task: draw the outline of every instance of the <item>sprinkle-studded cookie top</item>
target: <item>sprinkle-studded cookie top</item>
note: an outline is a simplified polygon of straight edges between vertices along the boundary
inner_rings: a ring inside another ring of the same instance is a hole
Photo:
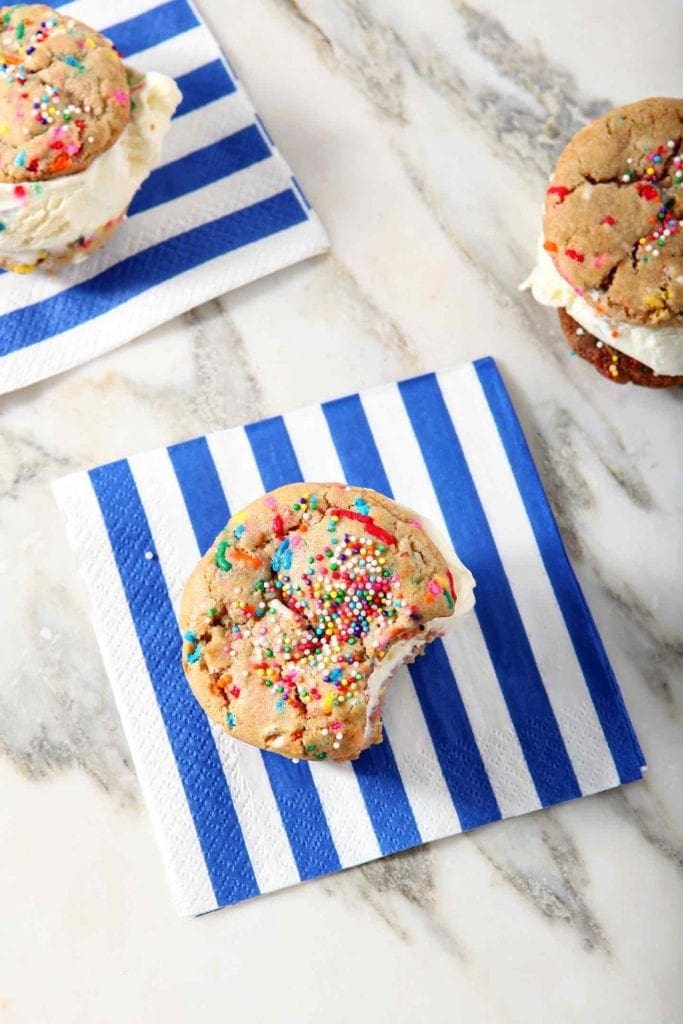
[[[98,155],[115,142],[130,120],[131,91],[126,70],[111,43],[88,27],[43,5],[19,4],[0,8],[0,181],[9,182],[38,181],[81,171]]]
[[[652,98],[613,110],[579,131],[561,154],[547,189],[544,222],[544,244],[560,274],[600,313],[630,322],[668,325],[683,320],[683,99]]]
[[[364,747],[368,678],[392,650],[394,643],[421,639],[431,619],[452,615],[457,596],[447,563],[410,512],[376,492],[334,484],[292,484],[267,495],[233,518],[191,576],[183,599],[181,622],[184,635],[183,660],[193,690],[206,712],[236,737],[294,758],[343,759],[355,756]]]

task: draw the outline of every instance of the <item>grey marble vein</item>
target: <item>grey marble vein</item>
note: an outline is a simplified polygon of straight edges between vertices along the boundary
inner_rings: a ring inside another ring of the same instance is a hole
[[[188,417],[195,433],[217,429],[224,426],[245,423],[262,417],[265,411],[262,385],[255,370],[251,365],[244,343],[230,315],[230,298],[226,295],[203,305],[185,314],[182,319],[188,327],[191,341],[191,351],[195,380],[188,396]]]
[[[571,835],[550,811],[546,811],[541,815],[506,824],[506,835],[492,829],[477,836],[477,846],[495,870],[534,910],[551,921],[571,928],[587,951],[597,951],[610,958],[613,946],[604,927],[590,905],[589,894],[590,874]],[[516,835],[524,840],[523,856],[514,842]]]
[[[346,873],[339,880],[344,892],[350,890],[354,897],[372,910],[401,942],[413,945],[417,941],[414,916],[406,911],[412,909],[418,912],[420,920],[443,951],[461,962],[466,962],[468,957],[466,949],[460,937],[455,934],[451,921],[444,918],[438,896],[438,886],[430,846],[409,850],[363,865],[355,871]],[[340,887],[336,885],[328,890],[332,896],[338,897]]]
[[[650,784],[646,775],[640,786],[617,790],[607,795],[606,799],[612,807],[625,816],[650,846],[674,866],[679,873],[683,873],[683,834],[672,819],[671,813]]]
[[[309,13],[305,0],[273,0],[291,13],[308,29],[323,56],[350,77],[381,115],[403,124],[409,119],[404,106],[404,76],[408,68],[450,104],[460,117],[465,116],[486,133],[495,151],[503,151],[525,171],[532,165],[539,175],[547,176],[562,145],[584,124],[613,105],[606,99],[587,99],[580,92],[573,74],[550,61],[537,46],[528,46],[510,36],[500,21],[467,3],[454,2],[454,8],[463,23],[467,42],[486,59],[501,78],[517,86],[517,93],[465,80],[451,55],[443,53],[435,41],[416,32],[408,38],[372,11],[371,6],[358,0],[341,0],[337,7],[345,15],[355,46],[353,52],[318,18]]]
[[[29,632],[30,644],[20,653],[14,674],[0,675],[0,753],[28,778],[38,781],[65,769],[81,770],[121,804],[130,805],[138,801],[138,790],[126,742],[89,622],[82,608],[75,606],[67,589],[36,576],[26,597],[34,628]]]

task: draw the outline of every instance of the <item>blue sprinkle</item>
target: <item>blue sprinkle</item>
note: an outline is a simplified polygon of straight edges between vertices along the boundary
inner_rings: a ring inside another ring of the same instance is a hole
[[[2,222],[0,222],[0,232],[5,230],[6,229],[6,225]]]
[[[276,710],[280,711],[284,710],[285,706],[285,704],[283,700],[279,699],[278,701],[277,699],[275,706]]]
[[[263,616],[265,613],[265,609],[260,608],[256,608],[254,613],[255,617],[259,618]]]
[[[277,572],[281,569],[289,570],[291,568],[293,555],[290,547],[290,543],[288,539],[284,539],[278,547],[272,559],[271,564],[273,571]]]
[[[15,165],[21,167],[25,166],[26,162],[26,151],[22,148],[17,154],[14,161]]]
[[[196,643],[197,639],[197,635],[192,631],[188,631],[183,634],[183,639],[190,643]]]
[[[235,529],[233,533],[235,540],[239,540],[245,531],[245,524],[239,524]]]
[[[232,712],[228,712],[226,716],[226,721],[230,728],[234,728],[236,725],[236,718]]]
[[[202,649],[201,645],[197,645],[194,651],[187,655],[187,659],[188,663],[193,664],[200,660],[202,653]]]
[[[342,675],[342,671],[340,668],[336,668],[329,673],[329,679],[334,682],[340,679]]]
[[[359,513],[364,515],[368,515],[370,511],[370,506],[365,502],[363,498],[359,497],[353,503],[355,508]]]

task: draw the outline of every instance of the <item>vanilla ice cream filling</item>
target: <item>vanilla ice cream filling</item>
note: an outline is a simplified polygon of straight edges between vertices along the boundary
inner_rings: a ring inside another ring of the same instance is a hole
[[[165,75],[149,72],[135,92],[130,121],[114,145],[95,158],[85,171],[21,186],[4,182],[0,184],[0,256],[28,265],[65,252],[74,243],[92,238],[99,229],[113,221],[126,211],[134,195],[159,160],[163,140],[168,131],[171,119],[182,97],[174,81]]]
[[[421,525],[424,532],[439,550],[451,572],[457,597],[452,615],[433,619],[426,623],[424,633],[391,644],[389,652],[367,679],[367,714],[364,739],[366,744],[370,741],[375,730],[387,681],[398,667],[421,652],[432,639],[456,628],[461,617],[473,609],[475,602],[474,592],[475,580],[471,573],[459,559],[449,540],[432,521],[416,513],[415,518]]]
[[[665,326],[653,327],[625,322],[607,317],[599,313],[564,280],[540,240],[536,265],[527,279],[520,287],[524,289],[529,288],[537,302],[547,306],[565,308],[572,318],[589,334],[627,355],[633,357],[660,375],[683,375],[683,328]]]

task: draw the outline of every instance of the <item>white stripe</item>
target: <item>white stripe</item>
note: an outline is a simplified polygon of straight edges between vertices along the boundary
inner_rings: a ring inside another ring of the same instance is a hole
[[[107,672],[130,746],[136,769],[161,851],[179,914],[188,915],[204,912],[217,906],[216,900],[170,744],[153,689],[97,499],[87,474],[78,474],[55,482],[52,486],[67,523],[67,531],[92,603],[94,626]],[[177,856],[182,850],[182,862]]]
[[[430,841],[461,831],[461,824],[442,771],[411,675],[407,667],[402,666],[394,674],[391,691],[383,708],[384,726],[423,842]]]
[[[502,815],[508,816],[539,807],[540,802],[489,655],[476,614],[462,619],[457,628],[444,643],[477,745]],[[365,394],[361,400],[396,500],[427,517],[448,537],[448,530],[398,388],[393,385]]]
[[[59,14],[66,17],[72,17],[101,32],[104,28],[115,25],[144,13],[159,5],[148,0],[116,0],[115,5],[102,3],[102,0],[75,0],[75,2],[66,4],[58,10]]]
[[[324,773],[330,766],[310,763],[312,777],[321,800],[332,838],[342,866],[347,867],[379,856],[379,850],[374,833],[369,825],[367,814],[353,771],[343,768],[330,774]],[[211,435],[208,439],[211,452],[232,513],[236,513],[263,494],[263,484],[246,432],[241,428]]]
[[[292,227],[225,254],[164,281],[121,306],[116,307],[92,321],[87,321],[59,336],[59,343],[53,337],[0,358],[0,394],[61,372],[110,350],[219,295],[323,251],[328,247],[328,241],[317,217],[309,212],[308,219]]]
[[[551,584],[546,573],[534,535],[492,415],[474,368],[471,364],[458,372],[440,375],[439,383],[471,473],[554,713],[582,792],[587,794],[618,785],[618,775]]]
[[[232,516],[263,494],[263,486],[255,459],[245,431],[241,427],[208,435],[207,440],[226,499]]]
[[[270,786],[265,766],[258,750],[233,740],[217,725],[211,722],[211,728],[232,800],[260,891],[265,892],[295,884],[300,878],[285,829]],[[187,578],[200,556],[193,529],[176,475],[166,450],[132,457],[129,462],[148,521],[176,617]]]
[[[384,723],[404,787],[422,838],[427,841],[461,829],[410,674],[404,669],[395,674],[383,711]],[[344,474],[323,410],[318,406],[290,414],[284,418],[303,473],[308,480],[344,480]]]
[[[176,79],[220,58],[220,52],[216,42],[204,24],[202,24],[192,29],[132,55],[130,61],[132,67],[145,71],[158,71]],[[124,61],[128,64],[127,57],[124,53]]]

